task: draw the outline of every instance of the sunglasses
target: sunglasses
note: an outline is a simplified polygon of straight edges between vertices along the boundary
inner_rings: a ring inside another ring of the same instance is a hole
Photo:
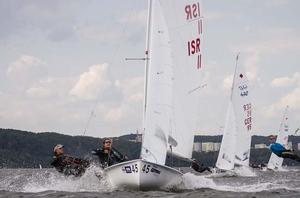
[[[105,144],[111,144],[111,141],[106,141]]]

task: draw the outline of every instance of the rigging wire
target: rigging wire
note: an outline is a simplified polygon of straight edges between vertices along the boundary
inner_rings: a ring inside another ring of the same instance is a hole
[[[97,107],[100,100],[100,96],[101,92],[99,88],[98,91],[97,95],[96,93],[97,96],[94,104],[91,109],[90,114],[85,125],[85,127],[83,131],[83,136],[85,136],[87,132],[93,117],[96,117],[95,111]],[[118,44],[116,48],[112,54],[112,55],[109,60],[109,64],[110,62],[112,66],[115,61],[116,61],[116,57],[120,50],[121,46],[121,44]],[[129,25],[125,22],[123,25],[121,32],[121,35],[125,35],[125,31],[126,32]],[[133,6],[131,6],[129,14],[130,19],[132,16],[133,18],[134,13],[136,13],[137,12],[133,12]],[[122,39],[123,39],[123,37],[119,38]],[[132,5],[134,5],[133,3]]]

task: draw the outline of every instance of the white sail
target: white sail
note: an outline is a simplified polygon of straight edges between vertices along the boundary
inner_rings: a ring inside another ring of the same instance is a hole
[[[288,144],[288,132],[289,134],[288,125],[288,106],[287,106],[283,116],[282,123],[281,121],[279,132],[276,141],[276,143],[283,144],[281,145],[287,146]],[[270,169],[280,169],[282,166],[283,160],[284,159],[279,157],[273,153],[272,153],[269,160],[267,167]]]
[[[199,111],[199,107],[198,103],[199,99],[199,89],[201,86],[201,76],[202,59],[201,61],[202,54],[201,47],[203,39],[202,38],[202,21],[200,3],[194,0],[184,1],[180,0],[176,1],[172,0],[161,0],[161,5],[165,14],[166,23],[169,30],[170,44],[172,49],[173,85],[173,113],[171,123],[173,127],[169,132],[169,142],[172,154],[185,158],[192,158],[192,147],[194,140],[194,134],[197,130],[196,125],[196,120],[198,117]]]
[[[221,144],[216,165],[219,169],[226,170],[231,170],[234,168],[235,150],[236,148],[237,134],[235,122],[235,116],[232,101],[230,101],[229,104],[227,112],[225,128],[224,127],[224,132],[222,140],[222,144]]]
[[[244,68],[236,65],[236,67],[234,75],[232,88],[228,111],[224,131],[223,138],[217,162],[217,167],[226,170],[233,169],[235,165],[249,166],[249,161],[251,141],[252,115],[251,93],[249,87],[249,83],[245,73]],[[237,60],[238,62],[238,55]]]
[[[144,107],[144,133],[141,154],[141,159],[128,161],[111,166],[105,169],[108,180],[112,186],[125,188],[136,189],[154,190],[162,188],[176,186],[182,182],[182,172],[173,168],[164,165],[166,159],[167,149],[171,147],[172,153],[185,158],[191,157],[195,127],[196,114],[199,110],[197,103],[198,99],[197,94],[200,87],[200,74],[201,64],[200,37],[202,33],[202,21],[200,13],[200,4],[198,1],[184,0],[149,0],[148,25],[146,48],[146,73]]]
[[[168,29],[165,22],[165,19],[162,13],[162,9],[159,0],[150,1],[150,17],[149,48],[147,51],[149,59],[148,61],[147,78],[145,113],[144,130],[145,128],[142,147],[141,158],[154,163],[165,164],[166,154],[168,146],[168,134],[171,127],[170,121],[172,110],[172,72],[171,50],[169,42],[169,38]]]
[[[201,53],[200,47],[202,39],[202,22],[199,2],[195,1],[153,0],[151,4],[150,31],[148,55],[149,55],[149,62],[147,74],[147,81],[145,105],[145,120],[144,124],[145,132],[142,147],[141,157],[148,161],[161,164],[165,164],[166,152],[170,145],[172,148],[172,153],[185,158],[190,158],[192,154],[192,148],[194,136],[196,129],[196,120],[199,109],[197,103],[198,102],[197,91],[200,86]]]
[[[239,65],[236,70],[235,79],[234,90],[232,98],[232,102],[233,102],[236,120],[237,139],[236,143],[235,164],[246,166],[249,166],[250,150],[252,133],[251,135],[252,123],[252,103],[251,97],[252,93],[249,86],[249,82],[246,75],[244,68]]]

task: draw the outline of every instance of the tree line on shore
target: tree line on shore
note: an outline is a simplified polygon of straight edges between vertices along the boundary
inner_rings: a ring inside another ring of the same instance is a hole
[[[41,166],[45,168],[51,167],[50,164],[53,157],[53,148],[57,143],[65,145],[65,153],[78,157],[87,159],[91,158],[90,152],[94,149],[102,147],[102,139],[93,137],[83,136],[72,136],[51,132],[35,133],[12,129],[0,129],[0,168],[37,168]],[[140,153],[141,143],[136,141],[136,134],[130,134],[118,137],[113,137],[113,146],[119,150],[122,153],[127,155],[129,159],[134,159],[138,158]],[[214,166],[218,155],[218,151],[212,152],[193,152],[193,158],[207,166]],[[267,163],[271,153],[268,149],[251,149],[250,162],[256,164]],[[195,136],[195,142],[221,142],[223,136]],[[189,162],[183,161],[168,155],[166,164],[174,166],[189,166]],[[252,147],[256,144],[261,143],[268,144],[268,140],[267,137],[261,136],[252,136]],[[295,145],[300,142],[300,137],[296,136],[290,136],[290,141]],[[300,165],[290,160],[284,160],[284,164],[291,165]]]

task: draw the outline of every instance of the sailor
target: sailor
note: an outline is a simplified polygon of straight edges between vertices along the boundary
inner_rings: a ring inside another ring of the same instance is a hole
[[[197,161],[195,160],[197,159],[192,159],[192,163],[191,168],[192,168],[196,171],[201,173],[205,171],[208,171],[212,173],[212,172],[209,167],[204,166],[203,164],[199,165]]]
[[[287,149],[282,145],[278,143],[274,142],[276,141],[276,137],[274,135],[270,135],[269,138],[270,145],[269,147],[272,152],[279,157],[284,158],[288,158],[300,162],[300,158],[293,150]]]
[[[123,155],[118,151],[114,148],[112,146],[112,139],[108,138],[104,138],[103,143],[102,149],[96,149],[92,151],[92,154],[98,156],[100,164],[101,164],[102,168],[105,168],[112,165],[125,161],[128,159],[126,155]]]
[[[78,176],[82,176],[84,173],[86,169],[90,164],[89,161],[84,160],[66,155],[64,153],[64,145],[58,144],[54,147],[54,159],[51,165],[55,167],[55,168],[58,172],[62,173],[67,176],[71,175]]]

